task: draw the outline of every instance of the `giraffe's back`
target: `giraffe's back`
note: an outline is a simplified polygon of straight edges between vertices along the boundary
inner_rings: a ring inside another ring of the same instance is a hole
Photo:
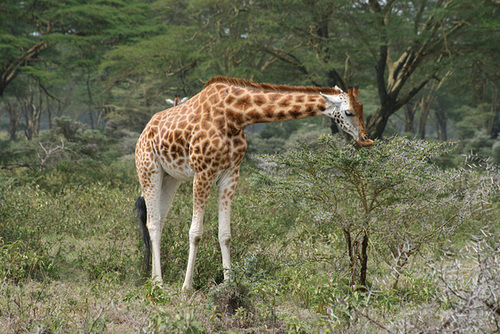
[[[183,104],[174,107],[155,114],[145,128],[139,139],[136,149],[136,162],[137,168],[145,173],[159,172],[160,167],[166,173],[180,180],[191,180],[196,173],[207,172],[216,174],[233,167],[241,162],[246,150],[246,140],[242,131],[235,133],[228,131],[227,122],[222,102],[214,105],[206,102],[200,104],[200,93]]]

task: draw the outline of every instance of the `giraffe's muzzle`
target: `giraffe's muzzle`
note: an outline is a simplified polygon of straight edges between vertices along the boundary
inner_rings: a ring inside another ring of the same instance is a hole
[[[356,142],[359,148],[360,147],[369,146],[373,145],[373,140],[369,139],[366,134],[364,134],[360,136],[359,137],[356,141]]]

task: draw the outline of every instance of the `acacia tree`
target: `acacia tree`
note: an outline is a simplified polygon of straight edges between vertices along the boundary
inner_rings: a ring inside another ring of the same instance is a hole
[[[461,0],[409,1],[388,1],[370,0],[364,6],[371,12],[375,23],[372,27],[375,35],[369,34],[368,38],[373,37],[376,43],[366,43],[368,48],[376,61],[376,78],[380,105],[368,123],[368,132],[370,137],[375,138],[381,137],[390,117],[422,89],[427,83],[438,75],[440,71],[439,65],[433,68],[426,66],[427,73],[418,74],[418,70],[423,64],[433,62],[439,63],[441,58],[452,56],[456,46],[460,43],[461,31],[463,27],[473,24],[477,11],[476,4]]]
[[[38,21],[40,13],[34,1],[30,2],[12,1],[3,1],[0,5],[0,19],[2,23],[0,27],[0,97],[2,96],[6,88],[15,78],[18,75],[21,68],[32,65],[37,59],[41,52],[45,50],[49,45],[47,41],[41,37],[52,32],[53,26],[50,22],[44,22]]]
[[[95,73],[102,52],[111,46],[148,31],[148,24],[137,25],[144,19],[145,5],[136,0],[114,1],[101,1],[97,3],[89,3],[83,0],[69,1],[48,0],[44,1],[32,0],[28,1],[8,0],[0,4],[0,67],[0,97],[11,94],[7,89],[14,81],[23,77],[37,81],[47,96],[53,95],[44,88],[58,76],[64,76],[65,86],[71,81],[72,74],[83,69]],[[92,105],[92,94],[87,97]],[[11,120],[10,124],[14,125],[16,120]]]
[[[356,82],[365,86],[376,85],[380,101],[379,106],[365,107],[366,114],[377,108],[367,125],[371,137],[380,137],[392,115],[431,80],[440,80],[449,68],[445,65],[465,47],[473,49],[469,42],[479,35],[495,31],[495,24],[489,23],[476,30],[477,24],[492,7],[487,0],[474,3],[462,0],[393,0],[389,1],[363,0],[252,1],[232,0],[225,1],[201,0],[187,2],[180,0],[166,0],[141,3],[135,0],[121,1],[102,1],[95,5],[86,2],[34,1],[22,2],[10,0],[0,5],[7,24],[1,27],[0,39],[11,41],[0,45],[2,74],[12,79],[21,71],[42,78],[39,62],[58,58],[66,66],[69,79],[81,82],[90,120],[96,124],[103,110],[117,117],[128,114],[135,120],[164,105],[165,98],[175,94],[190,95],[198,91],[206,80],[214,75],[238,76],[261,81],[292,84],[345,87]],[[40,40],[47,45],[41,52],[27,58],[24,53]],[[99,68],[102,52],[111,48],[105,64]],[[489,64],[494,63],[495,46],[488,53]],[[99,89],[103,79],[108,79],[104,96]],[[461,54],[464,60],[469,54]],[[22,64],[11,67],[7,64]]]
[[[448,235],[468,217],[480,202],[480,198],[464,196],[467,190],[460,186],[464,176],[462,171],[442,171],[430,162],[431,158],[449,150],[448,144],[422,141],[412,141],[402,138],[392,138],[385,142],[377,142],[369,149],[356,150],[329,136],[321,139],[319,148],[303,147],[298,150],[273,156],[268,159],[275,164],[265,164],[268,169],[260,174],[267,197],[280,199],[280,206],[287,197],[306,210],[300,216],[310,217],[310,225],[325,224],[343,236],[344,257],[347,261],[349,279],[352,286],[365,290],[368,282],[368,267],[370,254],[375,253],[394,270],[396,288],[399,277],[410,258],[426,247],[434,245],[444,236]]]
[[[197,93],[208,79],[215,75],[222,75],[261,80],[278,60],[254,46],[256,40],[265,44],[275,39],[275,35],[268,35],[259,29],[257,4],[245,1],[230,1],[200,0],[187,3],[177,0],[158,1],[151,7],[153,20],[157,25],[157,32],[132,43],[117,46],[106,54],[106,59],[101,67],[107,74],[107,88],[113,97],[116,111],[109,114],[108,119],[114,123],[126,124],[139,132],[151,114],[156,110],[167,107],[164,100],[178,94],[189,97]]]
[[[431,109],[431,106],[436,99],[438,94],[439,90],[450,76],[452,75],[451,70],[439,81],[434,81],[428,85],[430,86],[423,95],[419,98],[418,103],[420,111],[419,125],[418,132],[419,138],[425,139],[426,131],[427,120]],[[436,114],[441,118],[437,117],[438,120],[441,120],[440,127],[440,139],[446,141],[447,139],[446,133],[445,116],[440,114]]]
[[[146,72],[153,79],[161,78],[164,83],[161,87],[170,94],[176,93],[189,95],[195,93],[211,76],[220,75],[243,77],[250,79],[262,78],[270,66],[279,60],[255,47],[256,43],[268,44],[276,39],[274,35],[260,29],[259,20],[263,14],[259,12],[259,3],[243,1],[227,1],[205,0],[191,1],[188,6],[183,1],[171,0],[157,3],[151,8],[155,10],[154,16],[159,28],[157,34],[149,36],[134,43],[119,46],[107,54],[105,66],[109,68],[111,74],[110,87],[128,78],[139,78]],[[177,81],[177,88],[173,85]]]
[[[459,51],[472,41],[471,37],[480,34],[479,27],[483,18],[491,15],[492,7],[490,1],[474,2],[459,0],[397,0],[385,1],[373,0],[343,1],[311,0],[306,2],[286,1],[271,1],[269,6],[261,6],[267,10],[264,15],[272,18],[273,22],[263,21],[263,30],[278,25],[282,38],[278,36],[273,44],[261,48],[282,61],[300,70],[302,77],[318,85],[337,85],[345,89],[346,84],[356,80],[374,84],[377,88],[380,102],[367,125],[369,136],[373,138],[381,137],[391,116],[395,113],[432,80],[439,80],[448,71],[447,60],[460,54]],[[495,25],[482,25],[483,33],[496,31]],[[463,27],[468,27],[469,32],[465,35]]]

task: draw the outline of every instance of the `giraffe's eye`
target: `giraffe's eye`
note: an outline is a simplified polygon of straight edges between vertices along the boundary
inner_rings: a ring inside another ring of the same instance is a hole
[[[352,110],[345,110],[345,112],[346,116],[351,117],[355,116],[354,115],[351,111]]]

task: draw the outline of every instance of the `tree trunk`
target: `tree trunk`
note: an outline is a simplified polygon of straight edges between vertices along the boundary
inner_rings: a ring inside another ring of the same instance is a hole
[[[358,239],[358,235],[353,242],[351,233],[348,229],[344,228],[343,231],[346,244],[346,250],[349,256],[350,280],[351,287],[353,287],[357,290],[362,291],[366,291],[367,282],[367,278],[368,256],[367,252],[368,246],[368,234],[365,229],[362,233],[362,239],[360,243]]]
[[[355,258],[353,246],[352,239],[350,231],[346,228],[343,228],[343,231],[346,244],[346,250],[349,256],[349,266],[351,273],[351,286],[355,286],[356,284],[356,258]]]
[[[487,121],[487,132],[492,138],[496,138],[497,137],[499,132],[500,132],[500,114],[498,106],[499,106],[498,91],[499,90],[494,87],[492,87],[491,100],[491,105],[490,116],[488,120]]]
[[[32,120],[31,113],[32,115],[33,97],[33,93],[30,86],[30,93],[29,97],[26,97],[21,99],[21,103],[23,111],[25,124],[26,127],[24,131],[27,139],[30,142],[33,137],[33,133]]]
[[[436,125],[438,137],[439,140],[443,141],[447,141],[447,119],[446,115],[443,110],[440,108],[435,112],[436,120]]]
[[[31,104],[26,106],[25,111],[25,124],[26,126],[25,131],[25,135],[28,141],[32,140],[34,136],[34,123],[32,115],[33,115],[33,104],[32,106]]]
[[[368,134],[370,138],[381,138],[390,116],[403,106],[425,86],[435,73],[426,73],[426,76],[409,81],[421,64],[432,55],[434,61],[439,62],[442,58],[442,46],[449,42],[450,37],[455,34],[461,28],[466,25],[466,21],[458,21],[452,24],[448,25],[448,29],[444,30],[443,19],[435,15],[429,15],[425,17],[421,14],[432,8],[427,8],[428,3],[424,1],[420,4],[419,15],[415,15],[414,34],[406,50],[396,53],[391,46],[393,42],[387,32],[387,26],[397,11],[392,10],[396,2],[391,1],[368,0],[372,12],[376,14],[375,19],[380,36],[380,42],[378,48],[377,62],[375,66],[377,86],[381,105],[368,125]],[[447,6],[441,1],[435,3],[435,9],[440,10]],[[404,88],[410,82],[412,88]]]
[[[22,100],[22,104],[25,118],[25,122],[26,126],[25,133],[27,140],[30,141],[38,134],[39,126],[41,115],[41,105],[38,105],[34,102],[35,98],[35,94],[33,88],[34,87],[30,87],[30,92],[29,97],[27,97]]]
[[[17,115],[13,116],[14,115],[9,115],[9,131],[8,129],[9,135],[9,139],[13,141],[16,140],[16,133],[18,126],[20,117],[17,117]]]
[[[37,112],[35,116],[36,117],[35,124],[35,130],[34,132],[35,136],[38,136],[40,131],[41,116],[43,108],[43,99],[42,88],[40,84],[39,86],[39,91],[38,102],[38,106],[36,106],[36,110]]]
[[[432,92],[430,92],[429,95],[422,96],[419,103],[420,109],[420,114],[419,129],[418,134],[420,139],[425,139],[426,135],[426,127],[428,118],[433,100]]]
[[[358,255],[360,263],[359,285],[358,290],[366,291],[367,287],[367,273],[368,257],[367,253],[368,243],[368,235],[366,229],[363,234],[363,238],[362,240],[360,253]]]
[[[415,118],[416,108],[416,104],[405,103],[404,107],[405,115],[405,125],[404,132],[407,133],[411,134],[415,134],[414,120]]]
[[[376,138],[382,138],[383,133],[387,125],[390,115],[393,113],[390,105],[385,105],[380,107],[379,107],[375,113],[370,119],[367,126],[367,130],[369,138],[375,139]]]
[[[49,98],[47,95],[47,101],[46,106],[48,121],[48,128],[51,129],[52,129],[52,112],[51,107],[49,103]]]
[[[19,125],[19,121],[22,114],[22,113],[18,107],[18,100],[17,97],[13,105],[5,101],[5,105],[9,115],[9,130],[8,128],[9,135],[9,139],[12,140],[16,140],[16,133]]]

